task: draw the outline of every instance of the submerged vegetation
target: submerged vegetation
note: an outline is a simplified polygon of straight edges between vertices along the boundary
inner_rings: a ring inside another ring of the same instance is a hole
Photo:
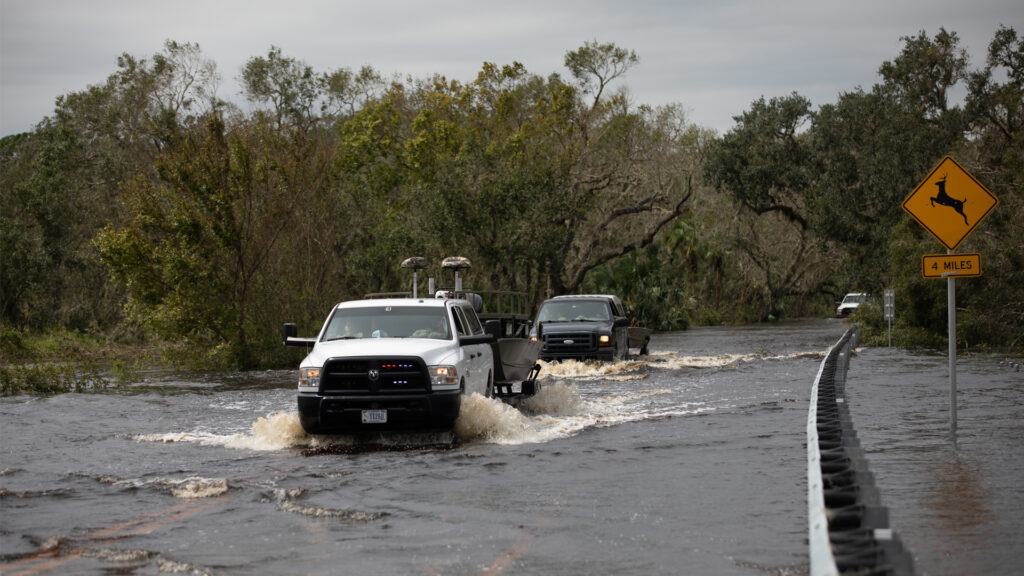
[[[565,54],[566,75],[532,73],[519,64],[484,63],[474,80],[386,78],[370,67],[319,72],[274,48],[242,67],[246,110],[216,97],[217,69],[194,44],[171,42],[149,60],[125,54],[107,81],[58,97],[54,111],[30,132],[0,139],[0,323],[3,327],[3,394],[13,393],[15,380],[39,392],[109,386],[111,369],[130,376],[137,360],[117,359],[110,349],[147,344],[147,361],[243,369],[294,365],[296,352],[279,345],[279,325],[289,320],[312,333],[330,304],[367,293],[408,289],[410,279],[397,264],[407,256],[467,256],[475,266],[465,277],[472,288],[527,290],[535,304],[549,295],[587,291],[618,293],[636,318],[659,330],[828,315],[845,292],[896,289],[899,344],[935,345],[945,338],[944,284],[919,278],[920,257],[939,246],[899,208],[900,202],[944,155],[953,155],[1000,199],[999,206],[959,249],[983,254],[985,276],[957,282],[962,337],[973,344],[1024,348],[1024,73],[1024,42],[1011,27],[997,29],[981,66],[972,68],[955,32],[906,36],[901,53],[879,66],[879,82],[868,89],[858,87],[817,108],[797,93],[758,99],[736,117],[736,126],[722,136],[688,122],[682,105],[652,107],[631,101],[624,81],[641,58],[622,46],[590,42]],[[875,328],[868,306],[861,315],[869,332]],[[90,366],[103,366],[104,382],[90,376]],[[956,88],[967,91],[961,104],[949,98]]]
[[[155,350],[136,344],[120,344],[101,341],[91,335],[63,330],[29,333],[24,330],[2,327],[0,331],[0,397],[25,393],[42,396],[71,392],[92,392],[114,389],[138,381],[140,371],[150,368],[156,360]]]

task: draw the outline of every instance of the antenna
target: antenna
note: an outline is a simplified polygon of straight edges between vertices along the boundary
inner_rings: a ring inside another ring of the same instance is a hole
[[[418,270],[427,268],[429,265],[429,261],[423,257],[411,257],[402,261],[401,268],[413,270],[412,297],[417,299]]]
[[[451,269],[454,271],[455,277],[455,292],[459,294],[462,290],[462,280],[459,273],[460,270],[470,268],[471,264],[468,258],[457,256],[454,256],[443,259],[442,263],[442,268]]]

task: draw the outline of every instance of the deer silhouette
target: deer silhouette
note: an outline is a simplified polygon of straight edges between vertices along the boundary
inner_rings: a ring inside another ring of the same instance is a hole
[[[965,225],[969,225],[968,220],[963,210],[964,202],[966,201],[959,200],[948,195],[945,189],[946,179],[946,173],[941,179],[935,183],[939,190],[937,196],[930,198],[932,208],[937,203],[941,205],[951,207],[964,218]]]

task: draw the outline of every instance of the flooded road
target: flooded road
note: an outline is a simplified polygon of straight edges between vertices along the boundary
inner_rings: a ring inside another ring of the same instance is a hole
[[[543,366],[543,392],[520,409],[480,397],[468,398],[454,433],[376,437],[313,437],[303,434],[295,410],[295,374],[291,371],[207,377],[154,377],[125,394],[67,394],[50,398],[0,399],[0,555],[2,574],[474,574],[807,574],[806,425],[810,388],[826,350],[848,327],[840,321],[822,320],[757,327],[704,328],[654,336],[649,358],[606,365],[567,363]],[[902,427],[877,430],[882,447],[864,449],[901,457],[936,450],[928,441],[895,448]],[[913,551],[915,544],[879,478],[883,504],[893,507],[893,523]],[[850,402],[862,360],[851,363]],[[1024,512],[1015,485],[1009,504]],[[893,360],[910,372],[919,359]],[[1006,421],[1006,434],[1019,434],[1021,425]],[[853,414],[859,431],[872,417]],[[1019,416],[1021,403],[1019,387],[1013,399]]]

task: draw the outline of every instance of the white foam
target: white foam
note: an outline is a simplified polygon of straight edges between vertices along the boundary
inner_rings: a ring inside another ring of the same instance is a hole
[[[615,362],[589,362],[574,360],[565,360],[558,362],[551,362],[537,361],[541,366],[541,374],[544,379],[557,378],[604,379],[633,372],[647,365],[649,362],[628,360]]]

